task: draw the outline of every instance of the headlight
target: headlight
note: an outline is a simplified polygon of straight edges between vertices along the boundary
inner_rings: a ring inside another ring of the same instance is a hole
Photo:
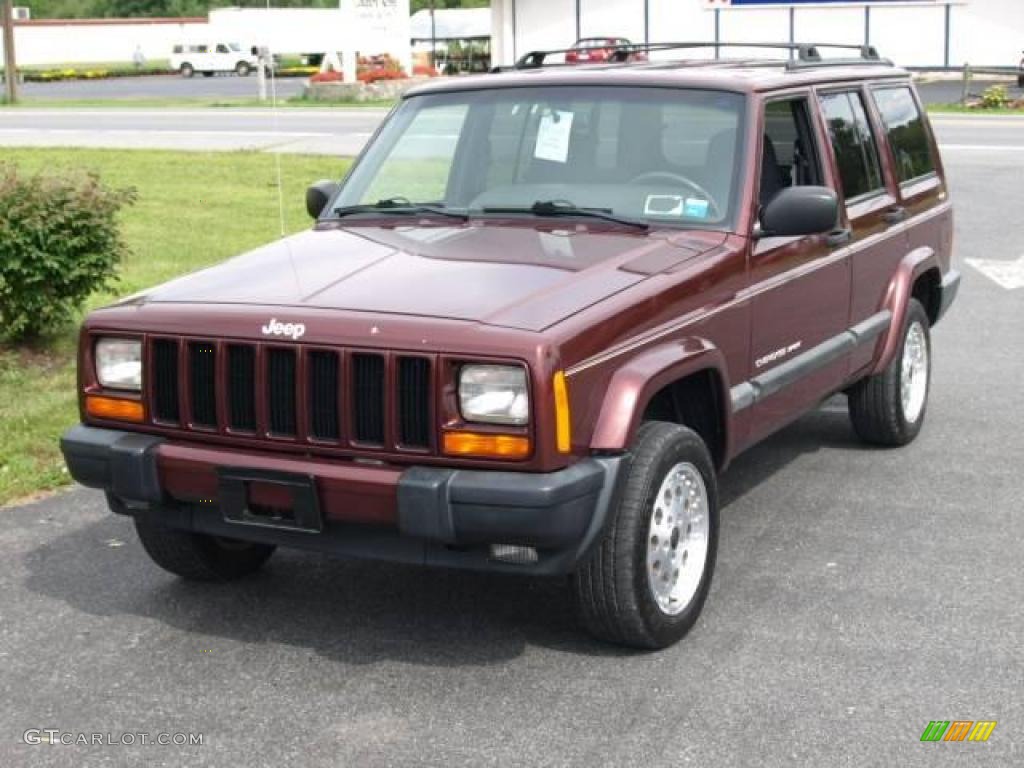
[[[529,407],[526,372],[523,368],[516,366],[486,365],[468,365],[461,368],[459,379],[459,397],[462,416],[466,421],[507,425],[526,425],[529,418]]]
[[[95,363],[97,378],[100,384],[106,388],[141,391],[141,341],[113,338],[101,338],[95,344]]]

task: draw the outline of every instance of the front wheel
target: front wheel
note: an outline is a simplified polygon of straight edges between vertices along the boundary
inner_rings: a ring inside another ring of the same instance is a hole
[[[908,444],[918,435],[924,421],[930,385],[930,324],[927,314],[919,301],[910,299],[907,309],[900,346],[889,365],[880,373],[858,382],[849,393],[849,411],[854,430],[863,441],[879,445],[898,446]]]
[[[249,75],[251,70],[250,66],[247,62],[243,61],[239,61],[236,65],[235,70],[236,74],[241,77],[245,77]]]
[[[618,508],[611,511],[605,535],[571,579],[580,620],[593,635],[614,643],[644,649],[665,648],[682,638],[696,622],[708,594],[716,558],[719,524],[717,488],[713,463],[706,445],[695,432],[679,425],[652,421],[642,425],[634,442],[632,459]]]
[[[202,581],[228,581],[248,575],[258,570],[274,552],[275,547],[271,545],[252,543],[178,530],[168,528],[146,517],[135,517],[135,527],[144,549],[151,559],[162,568],[187,580]]]

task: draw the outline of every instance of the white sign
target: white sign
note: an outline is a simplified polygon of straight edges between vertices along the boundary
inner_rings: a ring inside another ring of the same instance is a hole
[[[571,131],[574,113],[566,111],[551,110],[542,116],[539,123],[534,154],[535,158],[561,163],[567,163]]]

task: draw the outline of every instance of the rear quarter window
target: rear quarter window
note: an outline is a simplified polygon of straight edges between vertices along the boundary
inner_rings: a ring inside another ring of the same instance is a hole
[[[873,91],[873,95],[887,133],[890,146],[892,150],[897,175],[900,182],[905,182],[920,178],[934,172],[935,166],[928,135],[920,112],[909,86],[895,88],[881,88]]]

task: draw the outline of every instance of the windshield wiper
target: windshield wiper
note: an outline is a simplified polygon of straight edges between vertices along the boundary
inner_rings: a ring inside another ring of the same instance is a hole
[[[469,219],[466,213],[448,209],[441,203],[413,203],[403,197],[393,197],[380,200],[372,204],[362,204],[337,207],[333,211],[334,216],[339,217],[363,213],[382,213],[401,215],[429,214],[457,218],[464,221]]]
[[[611,222],[648,230],[650,225],[644,221],[614,214],[608,209],[588,207],[579,207],[568,201],[562,200],[548,200],[538,201],[527,207],[503,206],[482,207],[481,212],[485,214],[506,214],[527,213],[543,217],[567,216],[596,218]]]

